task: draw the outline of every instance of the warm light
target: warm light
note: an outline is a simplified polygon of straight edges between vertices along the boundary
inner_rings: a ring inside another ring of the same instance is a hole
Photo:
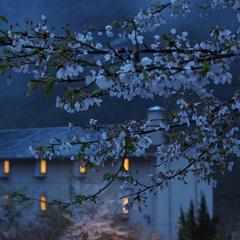
[[[3,163],[3,173],[6,175],[10,174],[10,161],[8,160],[4,160]]]
[[[81,165],[79,170],[81,174],[85,174],[86,172],[86,167],[83,167]]]
[[[123,214],[128,214],[129,212],[128,207],[129,201],[130,200],[126,197],[122,199],[122,207],[123,205],[122,210]]]
[[[130,159],[126,158],[124,160],[123,167],[124,165],[124,169],[125,171],[129,171],[129,160]]]
[[[40,202],[40,210],[42,211],[46,211],[47,209],[47,199],[46,195],[41,195]]]
[[[43,159],[42,159],[40,163],[40,173],[42,174],[46,174],[47,172],[47,161]]]

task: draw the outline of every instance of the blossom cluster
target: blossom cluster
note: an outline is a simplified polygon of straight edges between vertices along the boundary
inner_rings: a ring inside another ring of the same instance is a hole
[[[209,39],[204,41],[192,41],[191,34],[187,31],[179,31],[174,28],[163,34],[158,31],[160,25],[166,23],[166,13],[173,17],[180,15],[187,16],[192,7],[189,1],[183,0],[171,0],[165,4],[155,3],[145,11],[141,10],[133,19],[107,25],[101,30],[89,30],[82,32],[72,32],[66,29],[60,34],[49,29],[46,16],[42,15],[40,23],[28,22],[27,29],[8,26],[0,34],[0,63],[1,71],[8,74],[12,71],[19,73],[30,74],[34,78],[29,84],[30,91],[42,86],[45,94],[49,94],[56,86],[64,86],[62,94],[56,97],[56,107],[71,113],[89,110],[90,106],[100,106],[106,97],[119,98],[130,101],[137,97],[148,99],[153,99],[157,97],[173,98],[177,97],[175,110],[168,113],[167,117],[156,122],[154,128],[151,121],[129,121],[121,125],[104,128],[98,127],[95,121],[91,119],[90,126],[82,128],[70,128],[76,131],[72,136],[67,139],[53,138],[49,145],[31,147],[30,149],[36,157],[52,158],[64,151],[68,151],[70,159],[83,159],[84,164],[103,166],[110,158],[113,163],[117,163],[127,154],[138,156],[143,155],[152,143],[151,133],[156,132],[168,134],[169,142],[158,146],[156,157],[159,168],[157,174],[151,174],[149,181],[151,187],[144,187],[148,190],[157,187],[174,176],[180,175],[184,177],[186,172],[192,172],[201,178],[208,179],[213,176],[215,171],[232,167],[232,161],[228,160],[231,156],[240,157],[239,121],[240,101],[239,90],[234,91],[228,99],[217,96],[213,88],[217,85],[230,85],[234,82],[231,65],[235,62],[239,62],[240,53],[239,30],[234,31],[217,26],[212,28]],[[210,8],[229,7],[235,11],[240,21],[240,4],[238,0],[209,0]],[[171,163],[182,162],[174,168],[169,167]],[[129,178],[133,185],[139,187],[139,183]]]

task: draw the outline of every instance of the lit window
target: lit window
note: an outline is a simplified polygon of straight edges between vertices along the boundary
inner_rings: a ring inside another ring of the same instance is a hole
[[[8,160],[4,160],[3,163],[3,171],[4,175],[9,175],[10,173],[10,161]]]
[[[42,159],[40,163],[40,173],[42,174],[46,174],[47,172],[47,161],[43,159]]]
[[[129,160],[130,159],[126,158],[124,160],[123,166],[125,171],[129,171]]]
[[[80,172],[80,174],[85,174],[87,170],[86,167],[80,166],[79,170]]]
[[[124,214],[128,214],[129,212],[128,206],[129,202],[129,199],[126,197],[122,199],[122,213]]]
[[[41,194],[40,203],[40,210],[42,211],[46,211],[47,209],[47,198],[45,194],[43,194],[42,196]]]

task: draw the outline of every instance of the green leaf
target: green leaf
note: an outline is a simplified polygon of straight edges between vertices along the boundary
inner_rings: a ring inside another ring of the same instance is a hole
[[[31,93],[35,90],[41,85],[43,84],[41,82],[33,81],[31,82],[29,82],[28,85],[28,92]]]
[[[23,199],[27,198],[24,193],[24,191],[25,193],[27,189],[26,188],[26,187],[22,188],[21,188],[16,191],[11,192],[9,195],[9,197],[13,199],[16,198],[21,198],[19,199],[25,198]]]
[[[41,145],[37,147],[37,151],[38,150],[40,154],[44,154],[45,152],[48,148],[48,147],[44,145]]]
[[[204,71],[208,71],[212,68],[211,67],[209,63],[210,62],[204,61],[202,64]]]
[[[49,80],[44,86],[43,88],[44,92],[44,96],[47,97],[53,90],[55,85],[55,81],[53,80]]]
[[[92,96],[96,96],[103,91],[101,89],[97,89],[92,91]]]
[[[126,144],[126,151],[129,152],[134,152],[136,149],[135,143],[133,139],[129,138],[128,137]]]
[[[82,204],[82,202],[86,200],[87,196],[83,195],[78,195],[76,196],[75,197],[75,201],[80,204]]]
[[[212,124],[215,125],[216,124],[220,124],[221,122],[222,121],[218,118],[214,120]]]
[[[7,71],[13,68],[14,67],[18,67],[17,63],[10,61],[2,63],[0,65],[0,74],[3,74]],[[1,57],[0,60],[2,60]]]
[[[201,74],[203,75],[201,76],[206,76],[206,75],[209,71],[211,69],[211,65],[208,63],[210,62],[204,61],[202,64],[203,69],[202,70]]]
[[[113,21],[115,22],[111,22],[113,23],[111,24],[113,28],[117,28],[119,25],[118,21]]]
[[[2,16],[0,16],[0,21],[7,23],[8,23],[8,21],[6,17]]]
[[[108,181],[113,179],[114,177],[115,179],[115,175],[112,173],[106,173],[103,177],[104,180],[108,180]]]
[[[97,197],[95,196],[94,195],[91,199],[91,200],[95,205],[97,202]]]
[[[18,197],[19,196],[19,192],[15,191],[13,192],[11,192],[9,196],[9,197],[13,199],[14,198]]]
[[[92,169],[98,170],[98,166],[94,163],[88,161],[86,164],[86,166]]]

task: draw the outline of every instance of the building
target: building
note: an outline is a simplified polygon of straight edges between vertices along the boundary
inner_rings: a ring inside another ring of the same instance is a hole
[[[73,182],[77,182],[81,187],[81,191],[90,191],[103,183],[102,176],[106,173],[110,172],[114,169],[110,164],[101,169],[99,174],[92,170],[81,167],[78,161],[71,161],[68,155],[63,155],[51,160],[42,159],[36,160],[31,154],[29,150],[29,145],[38,145],[48,143],[51,136],[65,137],[72,133],[66,128],[60,126],[55,128],[17,129],[0,130],[0,158],[1,162],[0,175],[0,185],[5,186],[10,191],[23,188],[26,188],[26,193],[32,197],[42,200],[28,211],[47,211],[46,201],[52,200],[71,201],[74,195]],[[210,214],[213,214],[213,204],[212,187],[204,182],[199,183],[193,175],[188,175],[188,185],[175,180],[170,183],[169,187],[163,190],[157,190],[156,196],[148,193],[147,206],[143,208],[141,212],[138,211],[138,206],[134,205],[130,210],[126,207],[129,198],[117,199],[121,212],[125,217],[126,223],[130,222],[142,227],[146,233],[157,230],[167,240],[175,240],[178,229],[178,221],[181,208],[185,210],[189,207],[190,200],[194,202],[195,206],[198,206],[201,194],[205,195]],[[156,145],[160,144],[164,141],[164,137],[158,133],[154,133],[153,138],[153,145],[148,153],[140,158],[129,156],[125,159],[125,170],[134,172],[138,171],[138,175],[143,181],[147,179],[149,174],[157,170],[154,152]],[[159,107],[149,108],[148,119],[160,119],[162,114],[163,109]],[[112,192],[114,196],[118,190],[122,180],[120,177],[114,185]],[[171,167],[179,166],[180,162],[174,162]]]

